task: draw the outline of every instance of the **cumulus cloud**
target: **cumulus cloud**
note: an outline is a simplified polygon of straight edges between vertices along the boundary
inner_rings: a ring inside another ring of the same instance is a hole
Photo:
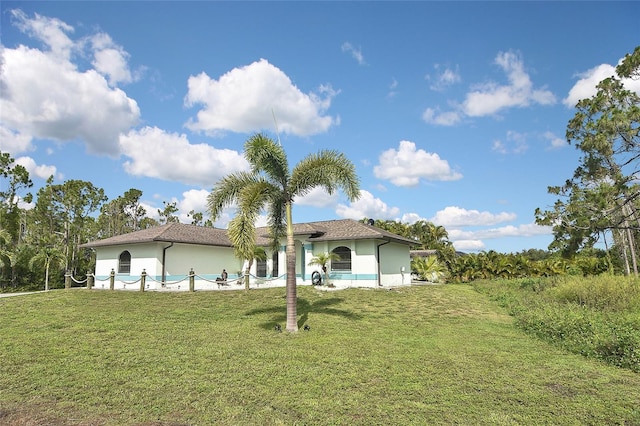
[[[327,85],[320,86],[315,93],[305,94],[296,87],[285,73],[264,59],[262,59],[249,65],[234,69],[221,76],[218,80],[212,79],[204,72],[188,78],[188,92],[185,98],[185,104],[189,107],[202,105],[195,119],[190,119],[185,125],[192,130],[204,132],[213,136],[225,131],[245,133],[274,128],[273,114],[275,114],[280,132],[301,136],[306,136],[326,132],[330,127],[339,123],[339,119],[324,114],[337,92]]]
[[[302,197],[297,198],[294,200],[294,204],[311,206],[320,208],[333,206],[336,205],[339,197],[339,193],[335,192],[330,196],[322,187],[314,187],[309,193]]]
[[[12,153],[13,155],[20,153],[33,150],[32,139],[29,135],[24,134],[8,128],[0,124],[0,151]]]
[[[208,217],[207,210],[207,198],[209,194],[209,191],[202,189],[192,189],[182,193],[182,199],[176,200],[176,205],[179,211],[179,218],[182,223],[191,223],[192,219],[189,215],[189,212],[193,211],[197,213],[203,213],[204,218]]]
[[[392,148],[382,153],[379,158],[379,164],[374,167],[374,173],[377,178],[388,180],[396,186],[414,186],[418,185],[421,179],[433,181],[444,181],[457,180],[462,178],[461,174],[452,170],[447,161],[440,158],[438,154],[434,153],[430,153],[421,149],[417,149],[415,143],[410,141],[401,141],[397,150]]]
[[[347,42],[346,42],[342,44],[341,48],[342,52],[350,53],[352,57],[357,61],[359,65],[364,65],[367,63],[366,62],[360,48],[355,48],[351,43]]]
[[[47,179],[51,176],[54,176],[54,178],[60,180],[64,179],[64,175],[57,173],[57,168],[52,165],[37,165],[35,161],[30,157],[24,157],[20,157],[15,159],[15,163],[23,166],[28,171],[30,176],[36,176],[42,179]]]
[[[493,62],[504,71],[507,77],[508,84],[501,84],[492,81],[475,85],[467,94],[464,101],[454,111],[446,112],[441,112],[437,109],[429,108],[423,113],[423,119],[428,123],[447,126],[457,124],[462,116],[479,117],[494,115],[503,110],[516,107],[521,108],[527,107],[533,104],[550,105],[556,103],[556,98],[553,93],[545,89],[536,89],[524,67],[523,59],[516,52],[500,52]]]
[[[556,101],[555,97],[550,91],[533,88],[533,84],[524,69],[524,65],[520,56],[512,52],[500,52],[494,61],[507,75],[509,84],[501,85],[491,82],[480,85],[474,90],[467,94],[463,107],[465,113],[472,117],[492,115],[503,109],[513,107],[526,107],[533,103],[544,105],[554,104]]]
[[[400,210],[396,207],[390,207],[380,199],[375,197],[369,192],[365,190],[361,190],[359,199],[347,205],[343,204],[338,204],[336,211],[339,217],[360,220],[365,217],[374,218],[384,220],[391,219],[399,214]]]
[[[489,226],[514,220],[518,217],[513,213],[503,212],[496,214],[485,211],[481,212],[477,210],[469,210],[455,206],[449,206],[439,211],[429,220],[433,223],[440,226],[456,228],[471,226]]]
[[[131,175],[152,177],[161,179],[205,186],[211,186],[220,179],[228,174],[249,169],[248,161],[237,151],[226,149],[218,149],[206,144],[191,144],[184,134],[168,133],[156,127],[145,127],[139,130],[133,130],[120,137],[120,146],[123,153],[132,160],[124,162],[125,171]]]
[[[577,74],[578,80],[570,90],[566,98],[562,101],[565,106],[573,109],[580,100],[590,98],[597,93],[597,86],[602,80],[616,75],[615,66],[607,64],[601,64],[583,72]],[[626,89],[640,94],[640,80],[636,79],[626,79],[625,77],[622,81]],[[620,62],[624,59],[620,59]]]
[[[137,124],[140,114],[137,103],[121,90],[110,86],[103,73],[107,71],[108,58],[103,58],[99,61],[101,69],[91,69],[79,71],[77,65],[71,61],[71,50],[83,48],[83,41],[75,42],[66,35],[74,31],[72,27],[56,19],[44,18],[38,15],[31,19],[20,11],[12,11],[14,22],[17,27],[46,45],[46,49],[40,50],[21,45],[15,48],[3,48],[0,52],[0,86],[4,90],[0,102],[0,126],[8,129],[25,147],[32,138],[52,139],[59,141],[79,140],[85,143],[89,152],[106,154],[114,156],[118,154],[118,135]],[[113,73],[117,68],[124,68],[124,63],[111,67]]]
[[[452,241],[453,247],[454,245],[455,250],[459,251],[474,252],[479,252],[485,250],[486,247],[484,242],[480,240],[466,240],[462,239],[458,240]]]
[[[91,37],[91,43],[93,47],[94,59],[92,63],[95,69],[103,75],[107,76],[110,84],[115,86],[119,83],[129,83],[134,81],[134,77],[128,65],[129,54],[120,46],[115,43],[108,34],[100,33]]]

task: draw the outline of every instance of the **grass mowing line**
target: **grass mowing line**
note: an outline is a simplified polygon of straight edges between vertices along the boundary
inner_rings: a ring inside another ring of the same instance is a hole
[[[245,292],[203,292],[191,294],[135,293],[100,291],[59,292],[0,300],[3,324],[0,358],[12,374],[0,374],[0,422],[13,416],[28,420],[46,418],[39,424],[159,425],[182,424],[415,424],[487,423],[496,424],[640,424],[640,375],[583,359],[531,338],[516,329],[507,313],[468,286],[421,286],[391,291],[351,290],[327,293],[300,286],[298,314],[311,326],[310,332],[275,333],[272,325],[285,319],[284,289],[273,289]]]

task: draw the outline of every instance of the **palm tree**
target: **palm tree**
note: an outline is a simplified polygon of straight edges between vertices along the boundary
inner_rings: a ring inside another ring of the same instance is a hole
[[[250,137],[245,144],[245,156],[251,167],[250,172],[238,172],[227,176],[217,183],[208,198],[208,208],[212,219],[217,218],[225,207],[237,203],[237,214],[229,224],[229,236],[238,253],[245,259],[253,253],[256,237],[255,222],[261,212],[266,208],[272,237],[275,245],[281,236],[286,235],[286,269],[287,331],[297,331],[297,305],[295,262],[295,247],[292,217],[292,205],[295,197],[303,196],[316,187],[322,187],[330,194],[341,188],[349,200],[356,200],[360,196],[359,182],[353,163],[343,154],[333,150],[322,150],[316,154],[309,154],[290,171],[286,154],[282,146],[263,134],[257,134]]]
[[[29,266],[32,270],[36,263],[44,265],[45,269],[45,291],[49,291],[49,271],[51,266],[56,264],[61,263],[66,261],[66,256],[58,248],[45,246],[40,249],[35,256],[29,261]]]
[[[340,260],[340,256],[334,252],[329,252],[325,253],[318,254],[309,261],[309,265],[315,265],[320,266],[323,272],[326,285],[329,285],[328,276],[328,265],[331,261]]]

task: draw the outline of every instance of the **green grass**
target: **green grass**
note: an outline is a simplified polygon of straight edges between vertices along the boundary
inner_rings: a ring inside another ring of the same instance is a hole
[[[467,285],[410,287],[396,290],[351,290],[326,292],[307,287],[298,288],[300,325],[307,323],[312,329],[294,334],[274,332],[274,324],[285,322],[284,288],[233,292],[150,293],[71,290],[0,299],[0,361],[0,425],[17,425],[287,425],[490,424],[495,425],[568,424],[640,424],[640,375],[569,353],[519,331],[504,309]]]

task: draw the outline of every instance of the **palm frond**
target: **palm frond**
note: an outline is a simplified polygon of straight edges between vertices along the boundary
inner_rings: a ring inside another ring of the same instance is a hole
[[[270,138],[262,134],[256,134],[249,138],[245,144],[245,150],[244,155],[249,162],[254,173],[264,173],[272,182],[276,183],[283,189],[287,188],[290,173],[286,154],[283,148]]]
[[[329,194],[333,194],[338,188],[342,190],[349,200],[353,201],[359,198],[360,194],[359,183],[359,179],[355,171],[355,166],[345,155],[334,150],[323,150],[317,153],[307,156],[294,167],[290,182],[291,191],[293,196],[303,196],[316,187],[323,187]]]
[[[224,208],[229,206],[238,201],[239,195],[242,190],[249,185],[253,184],[259,180],[259,176],[254,173],[244,172],[239,172],[227,176],[217,182],[207,199],[207,205],[210,216],[213,220],[218,218]]]

